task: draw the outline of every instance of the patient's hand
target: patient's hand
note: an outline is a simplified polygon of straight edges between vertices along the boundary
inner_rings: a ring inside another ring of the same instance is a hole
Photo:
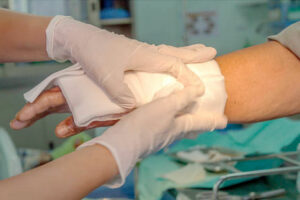
[[[48,115],[56,113],[63,113],[70,112],[66,101],[61,91],[57,86],[53,88],[45,91],[32,103],[28,103],[19,111],[14,119],[10,123],[11,129],[19,130],[30,126],[40,119],[44,118]],[[91,128],[110,126],[115,124],[118,120],[92,122],[92,123],[85,127],[78,127],[75,125],[72,115],[58,124],[55,130],[56,135],[62,138],[74,135],[88,129],[93,129]]]

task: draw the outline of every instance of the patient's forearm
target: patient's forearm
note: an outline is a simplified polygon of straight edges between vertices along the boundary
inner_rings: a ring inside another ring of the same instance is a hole
[[[225,78],[226,88],[228,96],[225,113],[231,123],[243,123],[267,120],[280,117],[289,116],[295,114],[300,113],[300,63],[298,58],[291,52],[280,44],[273,41],[251,47],[218,57],[216,59],[220,66],[222,72]]]

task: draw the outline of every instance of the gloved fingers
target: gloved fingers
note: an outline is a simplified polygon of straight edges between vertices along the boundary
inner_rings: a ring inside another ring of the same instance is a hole
[[[199,97],[204,94],[204,88],[202,84],[198,85],[188,86],[183,89],[179,91],[175,92],[169,96],[162,100],[167,101],[166,104],[167,105],[168,105],[170,110],[177,114],[185,108],[192,103]]]
[[[55,113],[68,112],[69,110],[65,99],[61,91],[58,87],[54,87],[54,88],[45,91],[32,103],[28,103],[16,114],[15,118],[11,121],[10,125],[12,129],[14,129],[18,130],[29,126],[35,122],[36,121],[50,114]]]
[[[217,115],[213,113],[205,112],[206,113],[196,114],[187,114],[180,116],[178,116],[175,120],[175,124],[176,128],[178,131],[178,133],[183,133],[182,136],[185,136],[189,134],[189,132],[193,132],[194,135],[196,130],[197,131],[201,132],[208,131],[212,131],[216,129],[221,129],[225,128],[227,124],[227,120],[226,116],[222,115],[224,116]]]
[[[203,113],[199,114],[195,114],[192,116],[193,122],[193,123],[189,131],[195,131],[199,130],[206,131],[212,131],[216,129],[224,129],[227,125],[227,120],[226,116],[222,115],[217,115],[213,113]]]
[[[172,56],[166,55],[159,53],[151,48],[141,48],[133,55],[134,59],[131,59],[127,66],[126,70],[131,70],[148,72],[159,73],[168,73],[175,77],[179,81],[186,86],[187,85],[193,85],[197,84],[202,83],[200,78],[194,73],[178,58]]]
[[[79,133],[86,130],[91,129],[98,127],[102,127],[111,126],[118,122],[119,120],[101,121],[96,121],[89,124],[88,126],[84,127],[78,127],[74,122],[74,120],[72,116],[70,116],[58,124],[55,130],[56,137],[63,138],[78,134]]]
[[[126,83],[123,82],[123,78],[119,78],[120,75],[116,75],[118,76],[112,76],[108,78],[101,83],[101,87],[105,90],[106,94],[108,95],[111,100],[123,108],[127,109],[131,109],[135,107],[136,106],[136,102],[135,98],[133,94]]]
[[[193,45],[182,47],[180,48],[194,50],[194,51],[198,51],[199,53],[203,53],[202,56],[204,57],[202,58],[207,60],[206,61],[213,59],[216,55],[217,53],[216,49],[212,47],[208,47],[203,44],[193,44]],[[206,62],[204,61],[203,61],[201,62]]]
[[[212,59],[216,56],[216,51],[214,48],[210,47],[206,47],[202,45],[197,44],[197,45],[188,46],[188,47],[179,48],[171,46],[165,45],[159,45],[158,47],[158,51],[163,54],[179,58],[183,62],[187,64],[192,63],[199,63],[211,60]]]
[[[177,61],[172,64],[172,66],[170,63],[169,69],[167,65],[166,70],[167,71],[173,76],[180,82],[185,86],[192,85],[204,84],[203,83],[199,77],[193,72],[184,64],[180,61],[177,60]]]
[[[179,48],[189,49],[194,50],[200,49],[206,47],[204,44],[195,44],[191,45],[182,47]]]

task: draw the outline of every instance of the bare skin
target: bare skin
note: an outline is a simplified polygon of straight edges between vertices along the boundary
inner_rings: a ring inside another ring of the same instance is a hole
[[[233,52],[216,58],[216,59],[225,78],[225,83],[228,96],[225,113],[231,123],[247,123],[267,120],[294,115],[300,113],[300,62],[298,57],[278,42],[272,41]]]
[[[60,158],[42,166],[5,180],[0,181],[0,199],[14,200],[17,199],[30,200],[34,199],[53,200],[53,199],[58,200],[70,199],[74,200],[81,199],[94,189],[110,180],[118,174],[118,169],[115,161],[109,150],[100,145],[94,145],[74,152]]]
[[[19,62],[34,61],[38,61],[51,60],[47,55],[46,48],[46,38],[45,31],[52,17],[39,17],[32,15],[16,13],[5,9],[0,9],[0,49],[0,63],[5,62]]]

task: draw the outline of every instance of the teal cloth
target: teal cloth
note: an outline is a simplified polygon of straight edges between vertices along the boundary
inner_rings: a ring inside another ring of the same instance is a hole
[[[217,132],[204,133],[194,140],[190,140],[186,139],[182,140],[170,149],[171,152],[187,149],[193,146],[198,145],[215,146],[228,148],[250,154],[251,153],[271,153],[280,152],[282,148],[292,143],[295,143],[294,139],[299,140],[295,142],[300,144],[300,122],[291,120],[287,118],[280,119],[264,122],[254,124],[245,129],[230,131],[226,134],[221,134]],[[137,186],[140,200],[155,200],[160,199],[164,191],[171,188],[188,187],[196,187],[211,188],[222,174],[214,175],[216,174],[208,174],[206,179],[198,183],[191,185],[178,185],[171,181],[161,178],[163,174],[179,169],[181,166],[166,155],[163,154],[151,156],[141,162],[139,169],[138,183]],[[225,187],[245,181],[245,180],[226,181],[223,187]],[[273,162],[266,165],[273,166],[280,164],[277,162]],[[261,166],[260,162],[257,166]],[[253,171],[256,166],[253,166]]]

